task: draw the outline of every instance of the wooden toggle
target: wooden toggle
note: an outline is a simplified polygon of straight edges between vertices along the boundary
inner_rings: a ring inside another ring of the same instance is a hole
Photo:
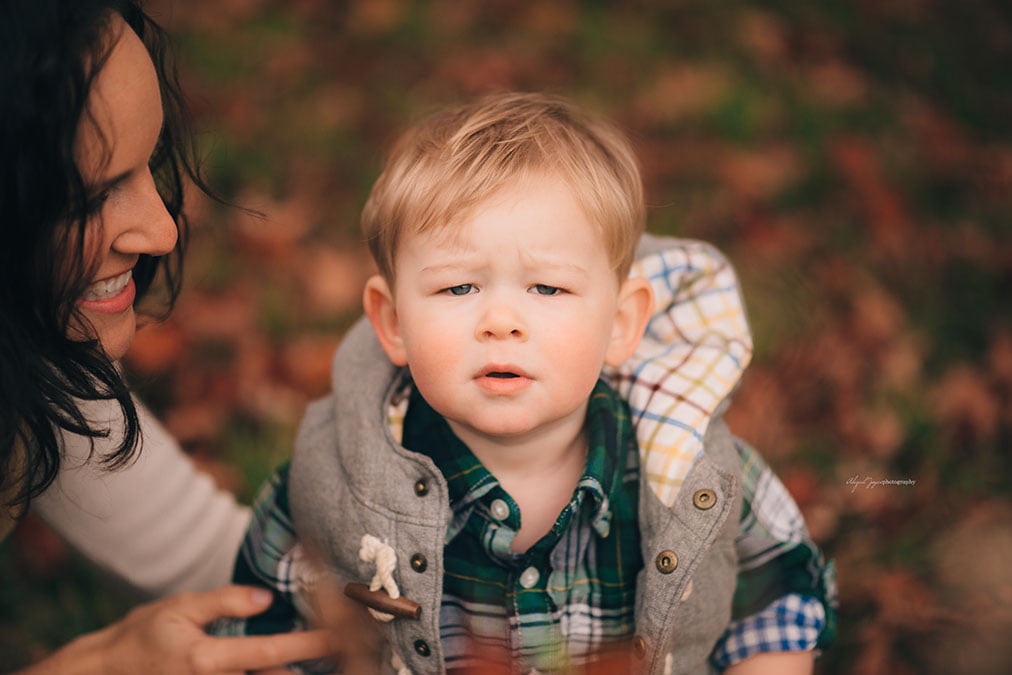
[[[420,618],[422,609],[419,604],[405,597],[393,598],[383,590],[371,591],[367,585],[359,583],[348,583],[344,589],[344,595],[368,607],[380,612],[397,616],[416,620]]]

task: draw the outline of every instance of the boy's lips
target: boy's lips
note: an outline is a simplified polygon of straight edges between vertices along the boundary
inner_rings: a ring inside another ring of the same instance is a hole
[[[529,386],[534,379],[522,369],[511,364],[490,364],[477,373],[474,379],[478,386],[489,393],[498,394],[509,394],[518,392]]]

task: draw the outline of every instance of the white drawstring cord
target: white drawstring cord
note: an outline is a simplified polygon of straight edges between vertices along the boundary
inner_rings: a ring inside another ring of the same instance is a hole
[[[412,671],[407,667],[396,651],[392,651],[391,662],[392,667],[397,671],[397,675],[412,675]]]
[[[393,575],[396,568],[396,553],[392,547],[374,536],[367,534],[362,537],[359,553],[359,557],[362,561],[375,564],[376,572],[372,578],[369,587],[371,591],[377,591],[382,588],[393,599],[400,597],[400,592]],[[391,662],[392,667],[397,671],[397,675],[413,675],[396,651],[392,651]],[[371,608],[367,608],[370,614],[379,621],[388,622],[394,619],[395,615],[380,612]]]
[[[362,537],[359,557],[362,561],[375,564],[376,571],[369,585],[370,591],[376,591],[382,588],[390,597],[395,599],[401,596],[393,575],[396,565],[396,554],[392,547],[372,535],[367,534]],[[369,613],[376,619],[383,622],[388,622],[394,619],[394,615],[380,612],[368,607]]]

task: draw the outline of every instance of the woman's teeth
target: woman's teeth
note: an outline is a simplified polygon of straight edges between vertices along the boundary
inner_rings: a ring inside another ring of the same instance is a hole
[[[123,291],[129,282],[132,276],[132,270],[128,270],[122,274],[112,278],[97,282],[90,286],[84,293],[84,299],[87,301],[98,301],[114,297]]]

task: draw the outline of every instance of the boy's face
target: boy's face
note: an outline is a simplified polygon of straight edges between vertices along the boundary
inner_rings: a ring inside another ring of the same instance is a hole
[[[398,365],[408,365],[419,391],[460,436],[524,438],[568,421],[582,424],[587,400],[605,362],[618,364],[630,355],[641,334],[650,305],[650,290],[643,279],[619,284],[597,228],[587,219],[566,183],[548,175],[502,190],[451,231],[403,236],[396,255],[396,281],[392,292],[381,278],[374,277],[366,291],[365,306],[389,357]],[[634,296],[635,311],[628,311],[630,291]]]

